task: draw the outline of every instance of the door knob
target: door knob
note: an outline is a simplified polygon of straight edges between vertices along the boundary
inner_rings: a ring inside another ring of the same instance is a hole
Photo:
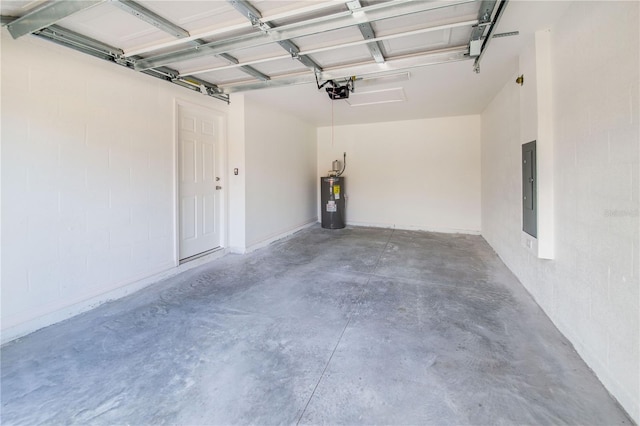
[[[221,190],[222,188],[222,186],[217,185],[215,189],[217,190]]]

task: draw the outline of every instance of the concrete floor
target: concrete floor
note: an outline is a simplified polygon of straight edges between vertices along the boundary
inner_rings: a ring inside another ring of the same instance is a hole
[[[623,411],[481,237],[365,228],[326,231],[316,226],[247,256],[230,255],[149,288],[8,344],[1,349],[2,424],[193,424],[479,424],[633,424]]]

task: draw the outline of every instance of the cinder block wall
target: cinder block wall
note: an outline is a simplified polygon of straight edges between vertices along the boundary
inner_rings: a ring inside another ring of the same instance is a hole
[[[4,29],[2,37],[2,341],[61,320],[89,307],[104,295],[176,266],[175,215],[174,187],[175,183],[174,105],[177,98],[227,112],[227,104],[33,37],[12,40]]]
[[[640,39],[639,26],[640,2],[575,2],[551,30],[551,58],[552,64],[555,213],[555,259],[546,261],[535,258],[522,246],[520,241],[521,215],[519,86],[509,81],[482,115],[482,234],[503,259],[614,396],[636,421],[640,421],[640,216],[640,158],[639,65]]]
[[[315,196],[317,184],[315,177],[316,173],[316,127],[284,112],[263,104],[247,99],[245,107],[246,193],[246,246],[248,250],[252,249],[316,221],[316,203]]]
[[[478,233],[480,226],[480,115],[460,116],[351,125],[318,128],[318,176],[326,176],[334,160],[343,158],[343,152],[347,153],[347,167],[344,173],[347,199],[346,218],[348,224],[418,229],[442,232]]]

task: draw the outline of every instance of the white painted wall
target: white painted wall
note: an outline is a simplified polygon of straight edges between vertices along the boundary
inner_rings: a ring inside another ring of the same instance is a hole
[[[228,248],[231,252],[244,253],[246,248],[245,226],[246,222],[245,214],[246,208],[245,195],[246,174],[245,151],[245,99],[243,94],[233,94],[230,106],[230,111],[228,125],[228,175],[226,185],[229,191],[225,191],[229,198],[229,212],[227,224],[229,237],[228,242]],[[233,174],[237,167],[238,175]]]
[[[167,83],[32,37],[13,40],[2,30],[2,302],[2,341],[7,340],[85,310],[91,305],[150,283],[142,280],[161,272],[176,268],[174,201],[174,100],[179,99],[227,112],[227,104]]]
[[[536,157],[537,181],[536,185],[537,197],[537,234],[535,238],[522,230],[521,235],[521,242],[538,258],[553,259],[555,246],[554,207],[554,151],[552,123],[553,108],[552,104],[553,92],[551,77],[552,70],[550,60],[551,52],[550,33],[548,29],[538,31],[532,35],[519,57],[519,67],[518,74],[524,76],[525,83],[518,90],[520,101],[520,145],[536,140]]]
[[[315,127],[293,116],[268,106],[245,99],[245,148],[246,170],[246,248],[250,250],[316,221],[316,131]]]
[[[640,160],[639,65],[640,39],[638,18],[640,13],[638,2],[575,2],[551,30],[552,127],[554,144],[555,260],[539,260],[520,245],[521,222],[520,141],[524,129],[520,128],[520,88],[511,79],[482,114],[482,234],[507,264],[610,391],[636,421],[640,421],[640,217]]]
[[[342,160],[343,152],[347,152],[347,167],[344,173],[347,199],[346,214],[347,224],[354,224],[450,232],[480,233],[480,115],[341,126],[333,128],[323,127],[318,129],[318,177],[325,176],[331,168],[331,162],[336,159]]]

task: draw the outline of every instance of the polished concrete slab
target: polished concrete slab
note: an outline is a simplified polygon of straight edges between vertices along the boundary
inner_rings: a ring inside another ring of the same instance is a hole
[[[179,424],[184,425],[253,424],[555,424],[608,425],[633,423],[481,237],[358,227],[328,231],[315,226],[249,255],[230,255],[113,302],[5,345],[1,350],[1,424]]]

